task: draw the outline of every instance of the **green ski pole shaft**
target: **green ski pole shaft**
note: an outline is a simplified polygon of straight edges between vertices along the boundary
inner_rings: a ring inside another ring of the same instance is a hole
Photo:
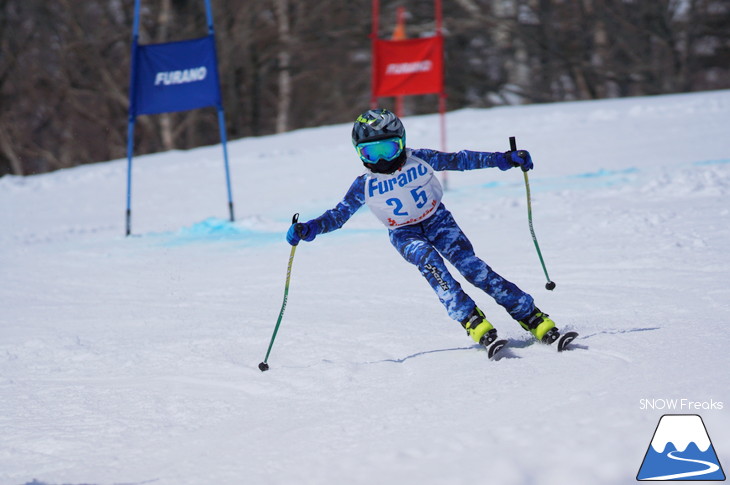
[[[556,286],[555,282],[551,281],[547,271],[541,251],[535,233],[533,223],[531,203],[531,198],[529,182],[527,171],[523,171],[524,180],[525,184],[527,201],[528,217],[529,228],[537,254],[547,281],[545,288],[552,291]],[[510,144],[510,148],[513,152],[517,150],[515,137],[513,136],[509,138]]]
[[[281,323],[285,310],[287,304],[290,280],[293,261],[297,246],[295,245],[291,248],[286,277],[284,296],[281,308],[266,354],[265,359],[258,365],[259,369],[263,372],[269,369],[268,360]],[[292,219],[292,224],[297,224],[299,214],[295,213]]]

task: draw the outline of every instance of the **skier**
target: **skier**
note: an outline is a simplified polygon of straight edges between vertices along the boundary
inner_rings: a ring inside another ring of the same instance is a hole
[[[291,225],[287,233],[287,242],[296,246],[301,240],[312,241],[318,235],[339,229],[363,204],[367,204],[371,211],[389,230],[390,241],[406,261],[416,265],[435,292],[451,318],[459,322],[474,341],[486,347],[497,340],[497,331],[449,272],[444,263],[444,257],[472,284],[494,298],[522,327],[544,343],[552,343],[560,336],[554,322],[534,305],[534,298],[495,272],[482,260],[476,256],[472,245],[441,201],[443,189],[433,171],[454,170],[460,171],[494,167],[505,171],[516,166],[528,171],[534,167],[528,151],[488,152],[461,151],[456,153],[446,153],[428,149],[407,149],[404,125],[396,115],[385,109],[374,109],[361,114],[355,121],[352,132],[352,142],[367,171],[356,178],[341,202],[315,219]]]

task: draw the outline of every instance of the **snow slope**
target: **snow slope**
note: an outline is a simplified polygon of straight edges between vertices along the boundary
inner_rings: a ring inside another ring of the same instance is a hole
[[[220,146],[135,158],[132,238],[123,237],[126,161],[119,160],[37,176],[0,178],[0,485],[41,484],[511,484],[632,484],[662,413],[701,414],[722,464],[730,463],[729,305],[730,297],[730,140],[730,90],[706,93],[452,112],[447,117],[449,149],[507,150],[509,135],[532,153],[537,168],[530,173],[535,229],[556,291],[548,292],[528,229],[522,173],[495,169],[450,174],[444,201],[486,262],[530,293],[561,327],[582,333],[573,350],[562,354],[535,343],[485,295],[463,283],[512,347],[500,361],[490,362],[447,315],[421,276],[390,247],[385,229],[363,209],[342,230],[298,246],[287,309],[265,373],[259,371],[282,301],[289,248],[283,236],[295,211],[304,221],[335,205],[361,170],[349,141],[350,124],[237,141],[229,145],[237,222],[228,224]],[[407,117],[408,146],[439,148],[437,116]],[[672,410],[646,406],[666,399],[697,403]]]

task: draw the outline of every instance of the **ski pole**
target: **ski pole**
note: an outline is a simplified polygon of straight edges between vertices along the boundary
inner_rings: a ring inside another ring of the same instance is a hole
[[[538,256],[547,281],[545,288],[548,290],[552,291],[556,286],[555,282],[551,281],[547,271],[535,233],[533,225],[530,190],[528,174],[526,170],[523,170],[523,173],[526,191],[528,215],[529,228]],[[510,148],[513,152],[517,150],[515,137],[511,136],[509,139],[510,143]]]
[[[271,351],[287,304],[289,287],[292,266],[295,253],[297,246],[293,245],[291,249],[288,265],[286,277],[284,296],[282,305],[271,339],[265,358],[257,367],[263,372],[269,369],[269,366],[267,362]],[[292,224],[296,224],[298,221],[299,214],[295,213],[292,219]]]

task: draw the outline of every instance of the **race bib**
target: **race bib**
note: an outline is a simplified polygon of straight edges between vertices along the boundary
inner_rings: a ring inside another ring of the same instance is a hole
[[[442,187],[431,166],[409,153],[406,163],[401,169],[392,174],[369,173],[365,182],[365,197],[367,205],[376,217],[388,227],[392,228],[419,223],[433,215],[442,198]]]

